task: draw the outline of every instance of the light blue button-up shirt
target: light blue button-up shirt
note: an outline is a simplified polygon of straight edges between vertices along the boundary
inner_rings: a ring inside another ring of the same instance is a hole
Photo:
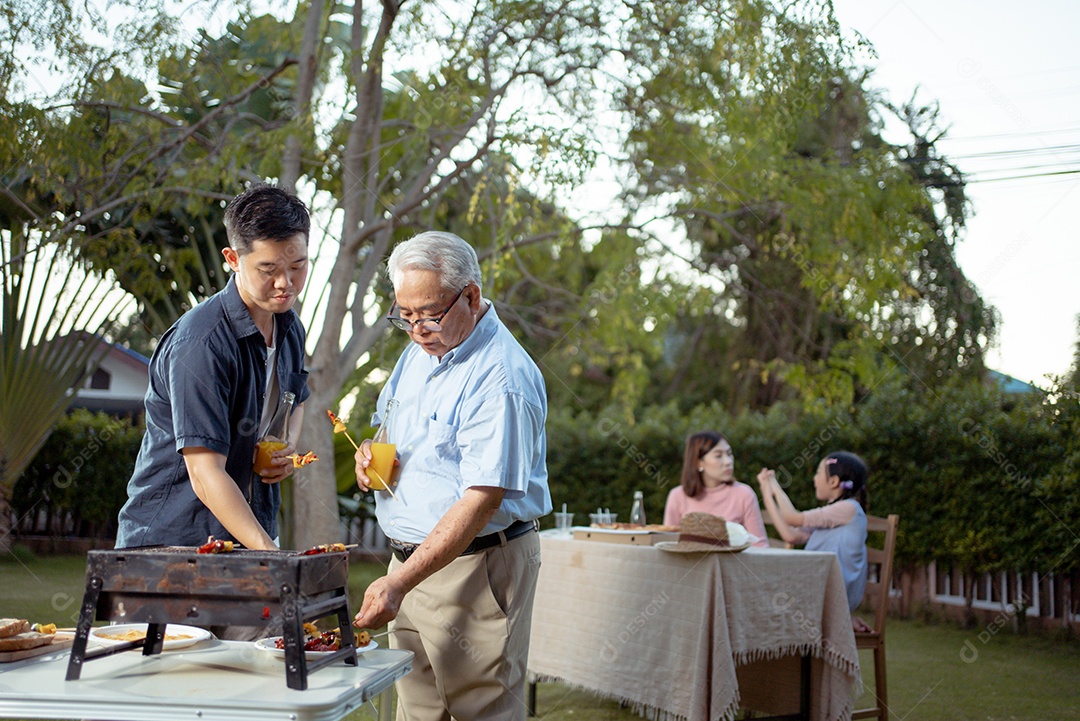
[[[439,359],[413,343],[404,351],[380,395],[372,424],[379,424],[390,397],[400,402],[391,421],[389,441],[395,443],[400,465],[395,500],[385,492],[377,492],[377,518],[384,535],[408,543],[421,543],[453,504],[460,500],[468,487],[501,487],[506,491],[500,508],[479,535],[494,533],[519,520],[530,520],[547,514],[553,509],[547,483],[545,422],[547,410],[545,385],[539,369],[498,317],[491,306],[465,341]]]

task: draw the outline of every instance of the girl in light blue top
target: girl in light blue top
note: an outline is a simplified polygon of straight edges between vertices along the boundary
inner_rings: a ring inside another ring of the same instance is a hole
[[[854,610],[861,601],[866,585],[868,568],[866,552],[867,525],[865,511],[867,500],[867,465],[858,455],[844,451],[828,454],[819,464],[814,478],[815,496],[825,503],[823,507],[803,512],[796,510],[776,479],[774,471],[762,468],[758,478],[767,513],[782,538],[788,543],[805,544],[806,550],[833,552],[837,555],[845,583],[850,610]],[[870,630],[860,619],[853,617],[855,631]]]

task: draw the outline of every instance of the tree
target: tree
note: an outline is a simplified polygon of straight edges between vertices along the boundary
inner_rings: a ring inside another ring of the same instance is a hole
[[[315,0],[295,3],[291,20],[239,11],[233,24],[184,44],[168,22],[145,28],[160,60],[151,70],[130,62],[124,72],[75,61],[77,83],[40,115],[54,142],[19,166],[32,181],[9,192],[12,203],[47,198],[34,217],[65,219],[62,236],[98,267],[112,264],[154,329],[224,281],[216,255],[221,204],[250,180],[270,178],[304,195],[320,228],[313,238],[313,275],[301,312],[313,330],[309,339],[312,397],[300,447],[330,457],[333,441],[319,418],[376,365],[387,328],[380,320],[390,296],[381,266],[393,242],[422,228],[448,228],[471,240],[483,256],[488,295],[536,355],[558,400],[597,410],[613,403],[631,421],[634,407],[650,401],[651,368],[667,365],[705,341],[729,356],[699,360],[694,374],[733,377],[744,385],[740,398],[766,404],[791,387],[839,399],[854,397],[856,384],[891,370],[882,345],[891,306],[881,299],[912,292],[913,252],[923,247],[925,194],[887,148],[875,146],[859,83],[849,79],[845,50],[827,3],[787,8],[755,0],[710,0],[705,3],[556,0],[407,3],[391,0],[345,6]],[[627,133],[623,146],[635,175],[621,223],[600,228],[582,228],[553,197],[582,179],[609,141],[597,137],[611,114]],[[313,544],[337,534],[337,505],[331,465],[315,464],[297,472],[296,545]],[[696,267],[720,284],[681,274],[666,261],[679,250],[655,228],[659,219],[687,235],[697,252]],[[64,58],[115,57],[80,44],[61,43]],[[669,321],[681,309],[690,316],[672,333]],[[723,334],[699,334],[701,326],[723,328]]]
[[[630,199],[651,210],[663,198],[662,210],[678,220],[690,244],[689,265],[703,277],[705,289],[684,305],[672,337],[685,364],[657,374],[668,393],[725,397],[729,408],[762,407],[798,393],[811,402],[853,402],[887,375],[908,366],[936,358],[934,369],[976,366],[993,329],[992,319],[956,265],[951,232],[963,223],[962,178],[924,141],[933,124],[921,116],[915,151],[891,146],[880,138],[883,103],[866,90],[867,78],[854,70],[827,2],[777,9],[767,2],[733,2],[641,4],[638,20],[640,67],[649,69],[623,99],[632,124],[627,147],[637,175]],[[937,219],[933,189],[945,189],[950,225]]]
[[[0,157],[0,327],[0,552],[9,550],[9,499],[15,482],[68,407],[72,387],[96,366],[100,343],[127,306],[124,295],[113,293],[115,276],[96,272],[80,257],[78,239],[85,236],[84,222],[108,210],[107,203],[96,211],[74,215],[53,211],[71,200],[66,188],[49,179],[65,165],[77,166],[82,159],[76,154],[64,156],[68,147],[61,139],[64,124],[29,95],[28,80],[47,63],[40,62],[46,47],[58,48],[76,69],[84,70],[131,56],[132,44],[121,38],[104,54],[87,44],[73,19],[71,7],[66,3],[7,2],[0,31]],[[134,37],[147,30],[150,37],[160,37],[168,22],[150,2],[140,20],[129,25]],[[158,46],[139,45],[152,55]],[[75,72],[76,84],[85,75]],[[38,162],[50,157],[52,165]]]
[[[379,270],[391,242],[402,233],[437,224],[444,201],[467,173],[480,173],[494,154],[502,158],[513,187],[520,177],[548,178],[547,157],[556,157],[567,167],[587,155],[583,132],[592,84],[588,80],[602,54],[600,9],[584,1],[458,4],[447,8],[392,1],[341,8],[317,1],[297,4],[292,22],[245,15],[222,37],[201,36],[194,51],[171,49],[149,78],[160,79],[163,91],[147,92],[147,82],[79,62],[79,83],[45,113],[52,128],[64,135],[39,166],[37,157],[25,163],[34,182],[8,195],[14,200],[48,197],[51,202],[34,212],[38,223],[49,214],[70,221],[62,234],[99,265],[127,257],[119,273],[153,325],[160,325],[221,282],[207,273],[210,241],[217,227],[213,205],[234,194],[243,180],[269,177],[306,194],[317,218],[339,224],[315,250],[322,294],[308,298],[304,316],[313,319],[309,419],[300,446],[331,456],[330,436],[317,420],[337,403],[344,382],[386,330],[377,320],[387,292]],[[299,474],[295,521],[297,545],[319,543],[338,533],[336,496],[330,467],[317,464]],[[92,49],[64,44],[57,50],[72,61],[95,53]],[[542,112],[525,112],[519,99],[533,93]],[[433,54],[417,65],[406,58],[422,45]],[[80,25],[69,10],[61,22],[67,31]],[[500,250],[531,239],[503,238]],[[262,116],[254,105],[261,92],[267,97]],[[387,72],[388,57],[402,64],[397,73]],[[162,24],[154,42],[161,43],[170,30]]]

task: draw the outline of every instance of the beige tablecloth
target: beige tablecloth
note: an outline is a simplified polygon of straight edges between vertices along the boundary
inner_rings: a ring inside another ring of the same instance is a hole
[[[626,702],[651,719],[701,721],[732,718],[740,706],[774,713],[798,711],[798,656],[807,652],[813,656],[811,719],[823,721],[849,718],[860,685],[857,653],[840,569],[835,554],[752,548],[740,553],[676,554],[649,547],[586,541],[546,533],[542,535],[542,562],[534,608],[529,671],[538,680],[556,680]]]

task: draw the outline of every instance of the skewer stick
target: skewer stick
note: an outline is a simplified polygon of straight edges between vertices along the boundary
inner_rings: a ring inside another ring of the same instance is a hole
[[[383,484],[385,488],[381,490],[386,490],[396,502],[398,499],[390,487],[388,483],[387,484],[384,479]]]
[[[337,433],[339,432],[344,433],[345,436],[353,446],[356,451],[360,450],[356,443],[352,438],[344,424],[331,410],[327,410],[328,416],[334,425],[334,432]],[[384,488],[396,502],[399,500],[385,480],[380,478],[383,482]]]
[[[353,446],[355,450],[359,450],[357,445],[348,432],[347,428],[344,423],[332,412],[334,411],[328,409],[327,412],[329,418],[334,426],[334,433],[344,433],[346,437]]]

